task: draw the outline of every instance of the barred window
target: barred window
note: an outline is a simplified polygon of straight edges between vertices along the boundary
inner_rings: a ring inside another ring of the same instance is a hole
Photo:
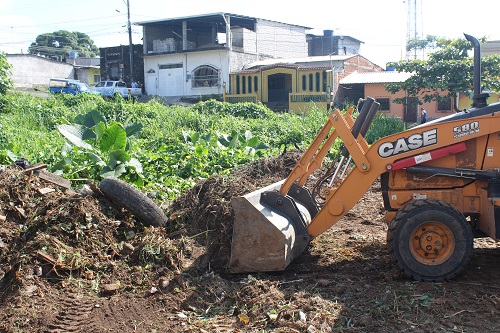
[[[381,104],[380,105],[378,109],[380,111],[386,111],[386,112],[390,111],[390,99],[388,98],[382,97],[384,98],[376,98],[376,101]]]
[[[437,111],[440,112],[450,112],[452,109],[452,102],[451,98],[446,98],[448,99],[439,100],[438,103]]]
[[[192,84],[193,87],[214,87],[218,86],[219,82],[219,71],[215,68],[211,66],[200,66],[193,71],[193,75]]]

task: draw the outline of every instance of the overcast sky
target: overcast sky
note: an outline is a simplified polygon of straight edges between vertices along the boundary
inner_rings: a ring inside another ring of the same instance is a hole
[[[289,1],[255,0],[251,1],[203,0],[130,0],[131,22],[137,22],[221,12],[243,15],[304,26],[313,28],[307,32],[322,36],[324,30],[333,30],[335,35],[347,35],[362,41],[361,55],[384,67],[387,62],[399,60],[405,57],[405,45],[407,21],[406,2],[411,0],[333,0]],[[57,0],[0,0],[0,51],[8,53],[26,53],[29,46],[39,34],[61,30],[78,31],[88,34],[94,41],[98,47],[104,47],[128,44],[127,23],[127,0],[91,0],[79,1]],[[422,0],[421,18],[418,25],[424,36],[428,34],[452,38],[463,38],[463,32],[479,37],[487,36],[489,40],[500,40],[500,30],[498,26],[500,7],[498,0],[471,1],[466,4],[455,0]],[[133,43],[141,43],[142,32],[141,27],[133,26]],[[473,7],[474,3],[478,3],[481,7]]]

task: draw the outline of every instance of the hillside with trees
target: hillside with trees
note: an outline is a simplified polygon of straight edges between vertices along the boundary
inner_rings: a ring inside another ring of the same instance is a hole
[[[68,58],[71,52],[76,52],[81,57],[94,57],[99,54],[99,50],[92,39],[87,34],[76,31],[72,32],[64,30],[60,30],[54,32],[41,34],[36,37],[36,41],[31,44],[29,48],[29,53],[32,54],[40,55],[61,60]]]

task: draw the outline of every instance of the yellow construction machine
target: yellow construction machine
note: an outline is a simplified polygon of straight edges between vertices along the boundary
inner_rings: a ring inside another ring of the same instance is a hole
[[[471,109],[434,120],[399,133],[388,136],[368,145],[364,137],[378,108],[378,103],[373,98],[366,98],[356,119],[348,112],[344,114],[335,109],[315,139],[296,165],[287,179],[247,195],[231,199],[235,217],[229,270],[234,273],[275,271],[284,270],[294,258],[300,255],[312,240],[340,220],[359,200],[379,177],[388,226],[387,241],[390,254],[403,272],[417,280],[440,281],[454,277],[464,269],[472,254],[474,233],[478,231],[494,239],[500,238],[500,103],[487,105],[488,93],[481,93],[480,82],[481,69],[479,41],[470,35],[464,35],[474,46],[473,104]],[[342,142],[338,159],[329,167],[323,167],[323,160],[338,137]],[[324,169],[328,170],[318,177],[317,173]]]

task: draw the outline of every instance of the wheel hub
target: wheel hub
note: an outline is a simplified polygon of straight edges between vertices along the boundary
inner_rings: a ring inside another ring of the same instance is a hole
[[[419,227],[414,230],[410,243],[410,248],[415,259],[422,263],[429,265],[438,265],[444,262],[452,255],[455,246],[455,242],[452,231],[445,225],[439,222],[430,222],[419,225]]]

